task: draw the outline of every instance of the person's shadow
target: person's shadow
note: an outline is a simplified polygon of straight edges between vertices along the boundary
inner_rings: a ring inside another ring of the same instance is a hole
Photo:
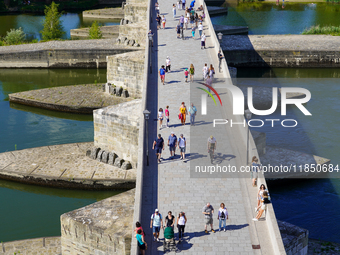
[[[225,154],[219,153],[215,153],[214,158],[214,163],[216,164],[220,164],[225,160],[229,161],[237,157],[235,155]]]

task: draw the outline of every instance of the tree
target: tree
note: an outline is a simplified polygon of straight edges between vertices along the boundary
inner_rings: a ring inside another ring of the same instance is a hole
[[[12,29],[8,32],[7,33],[6,37],[4,39],[5,42],[9,45],[19,44],[23,42],[24,41],[26,36],[21,27],[18,29]]]
[[[93,22],[89,30],[89,38],[92,39],[101,39],[102,37],[102,35],[100,27],[97,21]]]
[[[62,37],[65,33],[63,30],[62,21],[61,23],[60,18],[62,14],[58,12],[58,7],[59,5],[54,2],[49,6],[46,6],[44,11],[45,13],[45,19],[43,24],[44,28],[41,32],[42,36],[42,39],[46,41],[49,40],[57,39]]]

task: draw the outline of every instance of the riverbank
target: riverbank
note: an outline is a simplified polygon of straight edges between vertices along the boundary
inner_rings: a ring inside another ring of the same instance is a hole
[[[83,143],[66,144],[50,146],[38,147],[30,149],[11,151],[10,152],[0,153],[0,178],[24,183],[62,188],[87,189],[129,189],[134,187],[136,179],[136,169],[124,170],[112,165],[103,163],[86,156],[87,150],[93,147],[93,142]]]
[[[129,98],[118,97],[104,92],[102,88],[104,84],[85,84],[83,85],[66,86],[60,87],[55,87],[37,90],[32,90],[16,93],[9,94],[9,100],[10,102],[52,110],[66,112],[88,114],[92,114],[93,110],[133,100]]]

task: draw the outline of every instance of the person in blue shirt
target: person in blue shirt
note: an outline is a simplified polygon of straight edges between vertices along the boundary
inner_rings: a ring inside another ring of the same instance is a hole
[[[193,103],[191,103],[191,106],[189,108],[190,121],[190,125],[194,126],[196,113],[197,113],[197,110]]]
[[[164,151],[164,141],[162,137],[161,138],[161,134],[158,134],[158,138],[154,141],[153,145],[153,149],[157,150],[156,151],[157,158],[159,163],[161,162],[161,154],[163,149]]]
[[[159,72],[161,80],[161,81],[163,84],[164,86],[165,80],[165,70],[166,72],[165,67],[166,66],[162,65]]]
[[[145,251],[147,247],[147,243],[146,243],[142,234],[142,230],[140,229],[138,229],[137,234],[135,236],[137,240],[138,247],[139,247],[143,255],[145,255]]]
[[[171,132],[171,134],[168,139],[168,144],[171,156],[170,155],[170,159],[173,159],[175,155],[175,152],[177,144],[177,138],[175,134],[173,133],[175,132]]]

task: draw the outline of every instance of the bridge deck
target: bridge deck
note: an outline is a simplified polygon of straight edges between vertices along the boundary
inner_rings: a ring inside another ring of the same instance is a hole
[[[180,211],[185,211],[188,221],[185,228],[185,237],[183,242],[177,244],[178,236],[175,228],[177,252],[169,253],[201,254],[274,254],[267,235],[265,221],[259,221],[256,226],[251,219],[256,201],[256,188],[251,187],[250,179],[234,178],[191,178],[190,173],[190,165],[204,162],[209,165],[206,148],[206,141],[210,135],[214,135],[218,142],[216,153],[221,162],[235,166],[240,167],[245,158],[245,150],[240,150],[237,146],[237,139],[230,129],[224,127],[216,131],[212,129],[211,119],[215,116],[214,112],[209,112],[210,123],[206,116],[200,116],[200,100],[191,101],[199,98],[202,91],[195,89],[202,80],[202,68],[205,63],[214,65],[216,70],[215,84],[223,82],[226,75],[218,72],[218,62],[213,45],[210,31],[204,22],[204,31],[207,37],[206,50],[200,50],[200,41],[197,30],[195,40],[191,36],[191,30],[184,30],[185,40],[177,39],[175,29],[180,15],[184,14],[183,10],[177,10],[177,16],[174,20],[172,13],[172,2],[160,0],[160,11],[167,18],[166,29],[157,31],[152,52],[152,75],[149,75],[148,86],[148,109],[152,111],[149,123],[149,142],[150,165],[144,169],[142,212],[141,222],[146,234],[146,240],[148,247],[146,254],[163,254],[163,243],[153,241],[150,225],[150,218],[156,207],[159,209],[164,219],[169,210],[177,217]],[[181,133],[187,140],[187,151],[188,159],[186,163],[180,160],[177,151],[175,159],[169,159],[170,155],[167,145],[162,155],[162,163],[158,164],[151,145],[159,132],[166,142],[172,130],[178,138]],[[214,229],[218,230],[217,213],[221,202],[225,203],[229,213],[229,220],[227,220],[227,231],[212,233],[208,226],[209,234],[204,234],[204,217],[202,213],[202,208],[207,202],[211,203],[215,210],[214,217]],[[198,107],[195,126],[190,127],[188,115],[185,127],[181,125],[178,119],[179,108],[183,100],[188,107],[192,101]],[[156,121],[158,108],[164,108],[169,104],[170,118],[170,128],[159,129]],[[166,74],[164,85],[160,82],[158,72],[161,65],[165,65],[165,60],[168,55],[171,59],[171,72]],[[189,67],[192,62],[196,68],[195,79],[192,83],[184,83],[184,69]],[[223,102],[230,106],[231,102],[227,101],[226,90],[218,89]],[[216,116],[229,114],[231,110],[226,107],[220,109]],[[197,149],[196,140],[202,140],[203,147]],[[208,109],[213,109],[214,103],[208,99]],[[261,250],[253,249],[252,245],[261,245]],[[161,242],[163,237],[163,231],[161,231]],[[151,28],[155,28],[155,20]],[[261,235],[260,241],[257,234]],[[262,241],[267,239],[267,243]],[[158,102],[156,106],[156,97]]]

